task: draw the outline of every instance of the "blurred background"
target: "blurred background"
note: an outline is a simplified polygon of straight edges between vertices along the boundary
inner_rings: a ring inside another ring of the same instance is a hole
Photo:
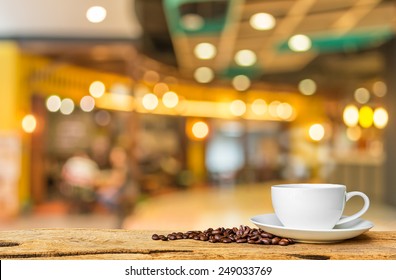
[[[12,0],[0,0],[0,230],[45,227],[79,227],[145,229],[192,229],[249,224],[249,216],[271,212],[270,185],[278,183],[303,182],[323,182],[345,184],[349,190],[364,191],[373,203],[365,217],[373,222],[378,230],[396,230],[396,150],[395,145],[396,71],[395,2],[390,0],[142,0]],[[362,202],[352,200],[346,210],[351,213],[362,206]]]

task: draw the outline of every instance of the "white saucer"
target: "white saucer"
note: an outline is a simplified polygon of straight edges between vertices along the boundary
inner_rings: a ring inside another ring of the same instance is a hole
[[[367,231],[375,225],[371,222],[360,218],[350,222],[335,227],[329,230],[318,230],[285,228],[274,213],[271,214],[265,214],[256,216],[251,218],[250,221],[260,228],[275,235],[288,238],[293,238],[296,242],[309,243],[332,243],[337,242],[355,237]]]

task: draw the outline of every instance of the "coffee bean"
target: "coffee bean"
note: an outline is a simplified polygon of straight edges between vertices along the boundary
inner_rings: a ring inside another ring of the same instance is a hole
[[[278,244],[281,239],[278,237],[274,237],[271,241],[272,245],[278,245]]]
[[[289,241],[286,239],[281,239],[278,244],[282,246],[286,246],[289,245]]]
[[[201,241],[208,241],[209,239],[210,238],[204,235],[203,234],[200,238]]]
[[[169,235],[166,237],[170,240],[176,240],[177,239],[175,235]]]
[[[235,227],[229,228],[219,227],[215,229],[209,228],[203,231],[192,230],[185,232],[174,232],[166,236],[164,235],[153,234],[152,237],[153,240],[161,240],[166,241],[170,240],[189,239],[204,241],[207,241],[213,243],[221,242],[224,243],[243,243],[263,245],[275,245],[286,246],[294,243],[294,239],[276,236],[261,229],[254,228],[250,228],[249,226],[240,225],[240,227]]]
[[[262,238],[260,239],[262,243],[263,244],[268,245],[272,244],[271,243],[270,239],[266,238]]]

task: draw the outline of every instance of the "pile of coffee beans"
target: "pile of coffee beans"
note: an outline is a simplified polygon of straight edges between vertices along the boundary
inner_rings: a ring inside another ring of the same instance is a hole
[[[261,229],[251,228],[249,226],[245,226],[241,225],[239,228],[235,227],[231,228],[220,227],[216,229],[210,228],[206,229],[208,230],[200,231],[174,232],[167,235],[152,234],[152,240],[160,240],[165,241],[172,240],[187,239],[191,239],[199,241],[207,241],[213,243],[230,243],[234,242],[239,243],[258,244],[263,245],[277,245],[286,246],[290,244],[295,244],[293,239],[276,236]]]

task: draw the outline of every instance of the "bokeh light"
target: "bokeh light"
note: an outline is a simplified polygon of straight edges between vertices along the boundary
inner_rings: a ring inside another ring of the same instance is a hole
[[[242,116],[246,111],[246,103],[241,100],[233,100],[230,105],[230,109],[231,113],[235,116]]]
[[[316,82],[311,79],[303,79],[305,80],[301,80],[298,85],[298,88],[301,93],[305,95],[312,95],[316,92],[317,88]]]
[[[156,95],[152,93],[148,93],[143,96],[142,103],[143,107],[147,110],[152,110],[156,109],[159,103],[158,99]]]
[[[100,98],[105,92],[106,88],[103,82],[99,81],[95,81],[91,83],[89,88],[89,92],[91,95],[92,96],[96,98]]]
[[[236,63],[241,66],[245,66],[245,67],[254,65],[255,64],[257,60],[257,56],[256,55],[253,51],[245,49],[246,50],[241,50],[236,53],[234,58]]]
[[[111,117],[110,113],[104,110],[100,110],[96,112],[94,116],[94,119],[97,124],[101,126],[107,126],[111,121]]]
[[[357,141],[361,138],[362,132],[361,128],[358,126],[354,126],[356,127],[348,127],[346,131],[347,138],[352,141]]]
[[[209,127],[206,122],[201,121],[197,121],[199,122],[195,122],[192,126],[192,132],[193,136],[199,139],[203,139],[207,137],[209,133]]]
[[[359,113],[359,124],[364,128],[368,128],[372,126],[373,124],[373,111],[371,107],[367,106],[364,106],[360,108]]]
[[[358,103],[362,104],[366,104],[370,99],[370,93],[367,89],[362,87],[355,90],[354,94],[354,98]]]
[[[257,30],[268,30],[273,29],[276,23],[276,21],[274,17],[270,14],[266,13],[257,13],[253,15],[250,18],[249,22],[252,27],[253,28]]]
[[[175,92],[171,91],[169,91],[165,93],[162,98],[162,101],[165,107],[170,108],[174,108],[178,105],[179,101],[179,97],[178,96]]]
[[[232,84],[235,89],[239,91],[244,91],[250,88],[251,82],[249,78],[245,75],[236,75],[232,80]]]
[[[199,82],[200,83],[208,83],[212,81],[214,77],[214,72],[211,68],[207,67],[200,67],[195,70],[194,75],[195,80]]]
[[[268,106],[264,99],[255,99],[251,105],[251,108],[254,114],[261,116],[263,115],[267,112]]]
[[[158,83],[156,84],[155,84],[153,89],[153,93],[157,95],[162,95],[170,90],[169,89],[169,88],[167,84],[165,83]]]
[[[310,138],[314,141],[320,141],[324,138],[325,134],[325,130],[323,125],[319,124],[313,124],[309,129],[309,134]]]
[[[291,118],[293,114],[293,107],[288,103],[284,102],[284,103],[279,104],[276,109],[277,113],[277,114],[281,119],[286,120]]]
[[[185,14],[181,19],[181,23],[184,28],[188,30],[193,31],[198,30],[202,28],[205,22],[203,18],[199,15],[190,13],[191,14]]]
[[[27,133],[31,133],[35,131],[37,124],[36,117],[31,114],[27,114],[22,120],[22,129]]]
[[[216,47],[212,44],[208,43],[201,43],[197,45],[196,45],[194,49],[194,53],[197,58],[204,60],[206,60],[214,58],[216,55],[217,51]]]
[[[74,110],[75,106],[73,100],[69,98],[64,98],[61,103],[60,112],[65,115],[70,115]]]
[[[87,112],[91,112],[95,107],[95,99],[93,97],[89,96],[84,96],[80,101],[80,107],[82,111]]]
[[[343,120],[346,125],[350,127],[353,127],[357,125],[359,121],[359,112],[358,108],[354,105],[350,105],[346,106],[343,112]]]
[[[311,48],[312,44],[311,40],[308,36],[300,34],[299,34],[291,37],[288,42],[288,45],[290,49],[296,52],[302,52],[307,51]]]
[[[281,103],[280,101],[276,100],[270,103],[268,107],[268,111],[271,116],[275,118],[279,117],[278,114],[278,107]]]
[[[374,126],[381,129],[385,127],[387,127],[386,126],[388,122],[388,114],[386,110],[384,108],[380,107],[374,110],[373,120],[374,124]]]
[[[86,13],[86,18],[92,23],[99,23],[105,20],[106,16],[107,16],[107,12],[105,8],[100,6],[93,6],[88,9]]]
[[[46,101],[46,108],[51,112],[56,112],[60,109],[61,105],[61,98],[58,96],[56,95],[52,95],[48,97]]]
[[[373,85],[373,93],[378,97],[384,97],[386,95],[387,91],[387,85],[382,81],[376,81]]]

